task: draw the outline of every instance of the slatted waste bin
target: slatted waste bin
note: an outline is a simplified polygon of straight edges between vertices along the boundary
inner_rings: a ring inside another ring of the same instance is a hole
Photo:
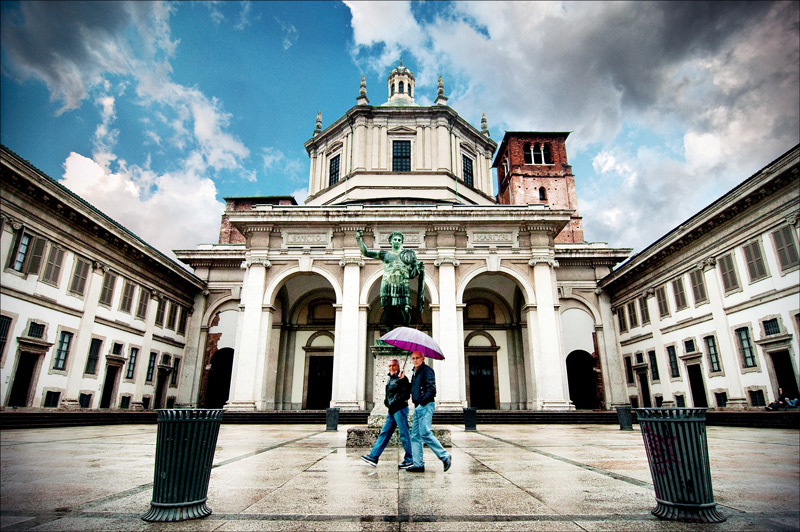
[[[223,411],[222,409],[167,409],[158,411],[158,422],[153,493],[150,511],[141,518],[146,521],[157,522],[179,521],[204,517],[213,513],[206,503],[212,464]]]
[[[671,520],[710,523],[722,522],[726,519],[717,512],[713,495],[706,435],[705,408],[642,408],[635,409],[642,434],[653,481],[657,506],[651,513],[659,518]]]

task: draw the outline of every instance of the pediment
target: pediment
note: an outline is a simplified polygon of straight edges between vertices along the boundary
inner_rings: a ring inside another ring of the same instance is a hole
[[[396,127],[388,130],[388,134],[416,134],[416,130],[408,127],[406,126],[398,126]]]
[[[327,147],[325,151],[328,154],[332,153],[342,148],[343,144],[342,141],[336,141]]]

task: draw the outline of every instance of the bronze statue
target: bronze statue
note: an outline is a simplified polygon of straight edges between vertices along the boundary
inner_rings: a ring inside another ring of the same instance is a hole
[[[410,279],[418,278],[418,295],[416,309],[421,315],[424,305],[425,290],[424,283],[424,263],[417,260],[416,255],[413,250],[402,248],[404,237],[403,233],[398,231],[391,232],[389,240],[392,246],[392,250],[369,251],[363,241],[363,231],[357,230],[356,239],[362,254],[367,257],[381,259],[384,264],[384,271],[380,289],[380,298],[383,311],[383,321],[387,328],[387,332],[399,326],[409,326],[411,319],[411,302]]]

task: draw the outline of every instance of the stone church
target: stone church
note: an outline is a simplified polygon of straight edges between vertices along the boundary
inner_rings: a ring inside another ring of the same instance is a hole
[[[362,257],[354,234],[361,229],[368,249],[390,249],[388,237],[394,230],[404,233],[404,243],[425,265],[426,306],[412,317],[412,325],[430,334],[443,349],[446,359],[431,362],[437,374],[437,409],[571,410],[577,408],[608,408],[628,401],[609,299],[598,290],[598,282],[631,252],[584,241],[572,170],[565,151],[566,132],[506,132],[499,146],[489,135],[485,115],[477,129],[448,105],[441,77],[433,106],[415,104],[415,75],[401,63],[388,75],[386,102],[371,105],[363,77],[355,105],[326,128],[318,112],[313,136],[304,144],[310,160],[308,197],[302,206],[287,197],[227,198],[218,243],[176,253],[205,284],[205,297],[193,310],[200,337],[191,387],[180,388],[177,403],[242,411],[338,408],[360,411],[373,408],[374,361],[369,349],[383,332],[379,291],[383,269],[381,261]],[[499,191],[494,190],[492,167],[497,169]]]

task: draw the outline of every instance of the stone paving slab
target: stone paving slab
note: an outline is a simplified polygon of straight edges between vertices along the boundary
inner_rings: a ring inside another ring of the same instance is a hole
[[[426,473],[418,474],[397,470],[402,450],[389,446],[375,469],[359,460],[369,449],[346,448],[347,425],[332,433],[317,425],[225,425],[221,427],[208,493],[212,515],[204,519],[177,523],[148,523],[141,520],[151,499],[156,436],[156,425],[5,430],[0,433],[0,530],[249,531],[497,531],[797,531],[800,525],[800,430],[708,427],[708,441],[715,496],[726,522],[712,525],[662,521],[649,514],[656,502],[639,427],[630,433],[609,425],[480,425],[477,432],[465,432],[462,427],[451,425],[453,465],[447,474],[431,451],[425,450]]]

